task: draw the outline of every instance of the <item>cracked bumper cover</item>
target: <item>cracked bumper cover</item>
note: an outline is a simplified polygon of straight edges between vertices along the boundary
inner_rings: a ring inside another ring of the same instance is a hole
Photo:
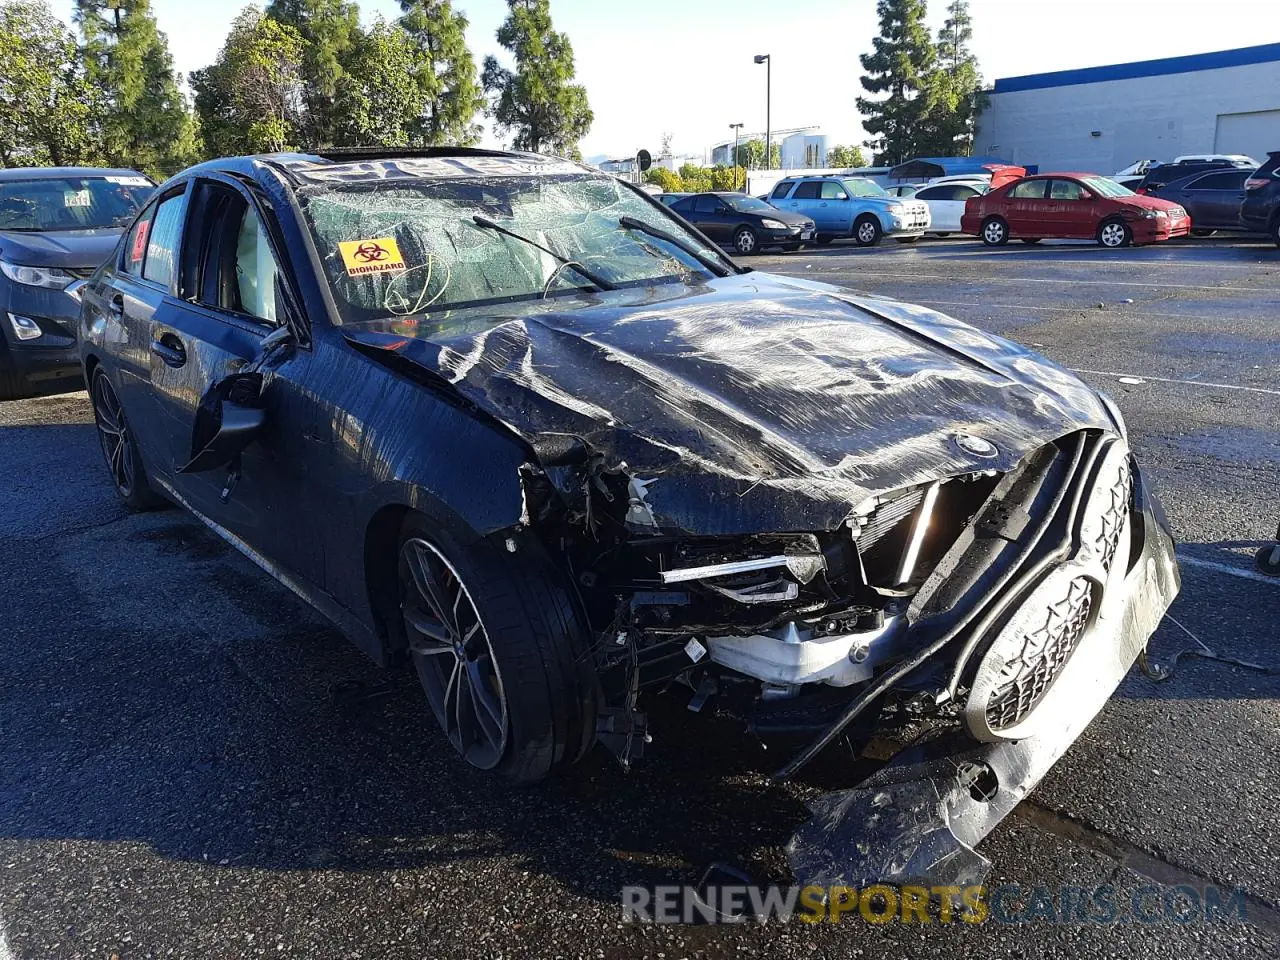
[[[1118,615],[1104,628],[1095,629],[1087,651],[1083,643],[1073,656],[1073,666],[1086,668],[1064,671],[1058,682],[1070,682],[1071,711],[1059,710],[1032,738],[979,744],[961,734],[902,752],[856,788],[822,795],[812,806],[814,816],[790,840],[786,850],[795,878],[802,884],[862,886],[874,883],[964,885],[980,882],[991,864],[973,848],[1028,794],[1093,719],[1137,659],[1179,590],[1180,580],[1167,520],[1159,503],[1136,470],[1133,519],[1142,524],[1141,550],[1123,577]],[[981,784],[972,783],[975,771],[984,771]]]

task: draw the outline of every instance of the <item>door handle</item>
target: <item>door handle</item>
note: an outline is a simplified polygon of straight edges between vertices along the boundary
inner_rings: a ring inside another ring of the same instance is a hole
[[[162,360],[166,365],[177,368],[183,366],[186,362],[186,352],[181,340],[171,333],[166,333],[151,342],[151,352]]]
[[[112,314],[117,317],[123,316],[124,310],[124,302],[122,294],[117,292],[110,298],[109,305],[109,309]]]

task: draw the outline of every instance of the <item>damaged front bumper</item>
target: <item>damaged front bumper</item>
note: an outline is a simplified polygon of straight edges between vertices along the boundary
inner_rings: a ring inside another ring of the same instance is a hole
[[[1022,739],[980,743],[961,731],[900,753],[856,788],[827,794],[812,804],[814,816],[792,838],[786,849],[793,872],[801,884],[863,886],[878,882],[896,884],[963,885],[979,882],[991,864],[973,848],[1028,794],[1093,719],[1141,653],[1180,588],[1173,541],[1162,508],[1135,468],[1133,509],[1124,534],[1135,551],[1108,579],[1104,606],[1035,713],[1038,721],[1034,734]]]

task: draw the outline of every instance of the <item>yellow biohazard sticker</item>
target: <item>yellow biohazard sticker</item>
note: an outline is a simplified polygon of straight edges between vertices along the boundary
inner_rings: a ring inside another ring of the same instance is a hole
[[[361,240],[343,241],[338,244],[348,275],[354,277],[390,271],[405,270],[406,266],[395,239],[388,237]]]

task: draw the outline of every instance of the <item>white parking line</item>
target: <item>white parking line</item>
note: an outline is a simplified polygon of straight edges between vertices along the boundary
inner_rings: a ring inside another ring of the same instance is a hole
[[[1069,368],[1072,372],[1118,378],[1135,378],[1144,381],[1152,381],[1205,387],[1219,389],[1249,392],[1275,396],[1280,396],[1280,390],[1197,380],[1182,379],[1161,377],[1144,374],[1124,373],[1077,368]]]
[[[977,283],[1025,283],[1064,284],[1074,286],[1090,285],[1168,289],[1201,290],[1214,293],[1226,291],[1257,293],[1256,288],[1235,286],[1216,286],[1127,281],[1045,278],[990,277],[971,281]],[[954,284],[957,280],[955,276],[921,274],[917,273],[886,273],[877,271],[864,274],[868,278],[891,278],[898,279],[947,281]],[[820,269],[808,270],[807,273],[848,272],[844,269]]]
[[[990,303],[983,301],[942,301],[924,298],[913,298],[911,302],[928,306],[967,307],[1019,310],[1032,314],[1037,311],[1050,311],[1080,313],[1097,313],[1096,305],[1092,303],[1069,306],[1058,306],[999,303]],[[1141,319],[1171,319],[1185,321],[1200,319],[1187,314],[1147,311],[1143,309],[1141,313]],[[1265,318],[1229,317],[1215,315],[1213,319],[1217,322],[1272,322]],[[1137,310],[1146,304],[1160,301],[1142,301],[1126,303],[1109,303],[1106,308],[1127,307]]]
[[[1189,556],[1179,553],[1177,556],[1179,564],[1189,566],[1201,568],[1256,582],[1264,583],[1280,588],[1280,578],[1271,577],[1264,574],[1239,567]],[[3,960],[2,954],[0,960]]]
[[[0,960],[15,960],[14,955],[9,947],[3,924],[3,917],[0,917]]]

